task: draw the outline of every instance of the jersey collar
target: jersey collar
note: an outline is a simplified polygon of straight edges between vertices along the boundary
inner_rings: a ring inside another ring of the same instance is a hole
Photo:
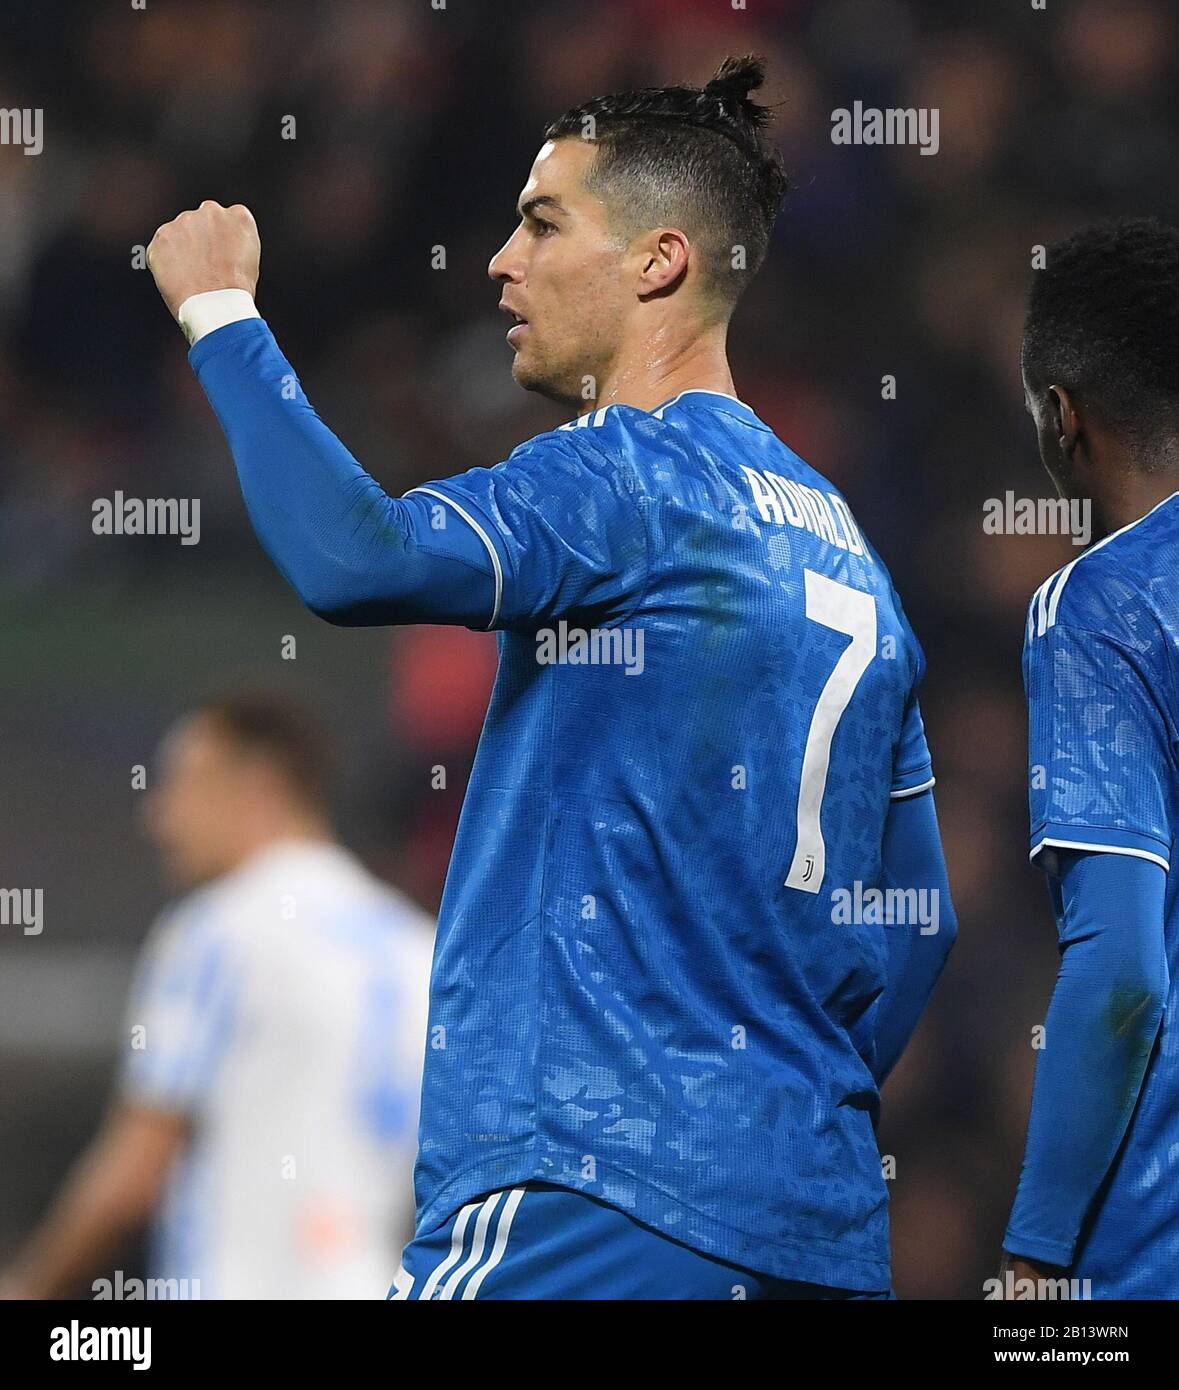
[[[656,419],[662,419],[665,411],[687,397],[702,397],[707,399],[698,403],[709,404],[713,408],[746,420],[760,424],[761,422],[751,407],[734,396],[705,388],[688,388],[650,412]]]
[[[679,393],[650,412],[644,412],[659,420],[664,419],[664,412],[676,405],[686,397],[706,398],[696,403],[708,405],[717,410],[756,425],[763,429],[768,428],[757,416],[751,407],[734,396],[704,388],[690,388]],[[565,431],[590,427],[600,427],[604,422],[610,409],[618,408],[621,403],[613,403],[584,413],[557,427]]]

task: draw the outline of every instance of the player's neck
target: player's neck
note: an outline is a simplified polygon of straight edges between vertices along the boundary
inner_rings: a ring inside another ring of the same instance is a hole
[[[586,404],[582,413],[612,404],[626,404],[649,412],[687,390],[708,390],[732,396],[736,394],[727,358],[725,325],[717,325],[685,340],[666,326],[620,352],[609,374],[600,384],[597,397]]]
[[[259,825],[243,831],[240,837],[237,866],[277,846],[294,843],[321,844],[335,842],[332,830],[326,820],[314,814],[295,811],[289,815],[276,817],[264,825]]]
[[[1094,487],[1092,499],[1094,512],[1095,534],[1098,538],[1109,535],[1140,519],[1179,489],[1179,475],[1168,470],[1153,474],[1144,474],[1132,469],[1125,469],[1118,472],[1101,485]]]

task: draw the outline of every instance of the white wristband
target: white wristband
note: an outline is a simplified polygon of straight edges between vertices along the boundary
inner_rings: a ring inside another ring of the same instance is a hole
[[[209,333],[236,321],[260,317],[252,296],[242,289],[229,288],[190,295],[178,308],[177,320],[191,346]]]

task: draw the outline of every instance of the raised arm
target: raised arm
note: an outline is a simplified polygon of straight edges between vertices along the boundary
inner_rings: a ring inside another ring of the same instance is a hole
[[[272,560],[308,607],[328,620],[346,624],[434,621],[489,627],[495,600],[495,559],[473,527],[447,523],[426,494],[391,499],[319,419],[253,303],[260,263],[260,242],[255,222],[247,208],[207,202],[158,229],[148,249],[148,262],[164,301],[192,342],[192,361],[230,443],[251,523]]]
[[[444,622],[482,628],[529,626],[585,607],[607,620],[625,614],[645,580],[647,545],[644,524],[626,485],[623,465],[584,439],[558,430],[519,447],[508,460],[389,497],[319,418],[253,301],[259,262],[258,232],[248,209],[205,203],[158,230],[147,253],[160,293],[192,342],[190,359],[226,433],[253,528],[277,567],[310,609],[337,624]]]

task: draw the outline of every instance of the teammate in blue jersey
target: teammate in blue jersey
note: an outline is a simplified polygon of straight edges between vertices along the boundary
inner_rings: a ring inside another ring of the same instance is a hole
[[[1179,376],[1179,232],[1148,219],[1091,226],[1050,249],[1032,288],[1023,352],[1025,389],[1043,461],[1062,498],[1089,501],[1098,542],[1040,586],[1029,610],[1024,665],[1030,716],[1031,857],[1048,872],[1063,958],[1038,1059],[1025,1161],[1005,1241],[1015,1279],[1071,1277],[1075,1294],[1104,1298],[1179,1298],[1179,1036],[1175,1031],[1174,981],[1179,963],[1179,895],[1170,868],[1179,810],[1175,756],[1179,741]]]
[[[499,671],[454,847],[433,969],[417,1184],[418,1226],[394,1285],[398,1298],[888,1297],[887,1195],[875,1138],[879,1085],[913,1030],[954,934],[917,695],[924,660],[885,570],[837,490],[786,447],[735,393],[724,344],[735,299],[763,258],[786,188],[779,157],[764,136],[760,62],[729,59],[706,87],[654,89],[594,100],[551,124],[519,201],[520,224],[489,266],[510,315],[515,380],[578,411],[575,419],[522,445],[504,462],[388,497],[319,420],[253,303],[259,240],[249,212],[208,203],[156,232],[149,260],[162,294],[193,342],[191,360],[227,434],[256,533],[305,602],[334,623],[459,623],[499,633]]]

